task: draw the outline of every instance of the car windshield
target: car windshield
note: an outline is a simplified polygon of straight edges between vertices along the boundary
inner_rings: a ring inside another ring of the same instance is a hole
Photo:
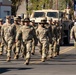
[[[45,17],[45,13],[43,12],[34,12],[33,18],[34,16],[35,18],[38,17]]]
[[[47,16],[49,17],[58,18],[58,13],[56,12],[47,12]]]

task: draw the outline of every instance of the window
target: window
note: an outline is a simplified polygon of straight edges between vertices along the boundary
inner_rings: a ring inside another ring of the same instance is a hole
[[[58,18],[58,13],[56,12],[47,12],[47,16],[49,17]]]
[[[45,17],[45,13],[43,12],[34,12],[33,18],[34,16],[35,18],[38,17]]]

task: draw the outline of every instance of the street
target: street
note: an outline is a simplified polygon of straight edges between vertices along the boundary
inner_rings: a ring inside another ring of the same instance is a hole
[[[46,62],[41,62],[40,59],[41,57],[37,49],[35,55],[32,55],[30,63],[28,66],[23,64],[25,62],[23,58],[19,58],[18,60],[14,60],[12,55],[12,61],[10,62],[6,62],[6,55],[0,56],[0,75],[76,75],[76,51],[73,45],[74,44],[70,44],[70,45],[61,46],[60,51],[60,55],[52,59],[48,58]]]

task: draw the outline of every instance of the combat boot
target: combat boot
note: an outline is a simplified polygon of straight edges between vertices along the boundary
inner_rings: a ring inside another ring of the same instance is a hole
[[[41,61],[44,62],[45,62],[45,59],[47,58],[42,58]]]
[[[6,61],[9,62],[10,62],[11,58],[12,57],[7,57]]]
[[[2,51],[0,51],[0,55],[2,55]]]
[[[53,54],[53,57],[56,57],[57,56],[57,52]]]
[[[31,54],[34,55],[35,53],[36,52],[32,51]]]
[[[53,55],[49,55],[49,58],[53,58]]]
[[[29,63],[30,59],[27,59],[24,63],[25,65],[29,65]]]
[[[39,51],[42,56],[42,51],[41,50]]]
[[[16,53],[14,57],[14,59],[18,59],[19,57],[18,53]]]

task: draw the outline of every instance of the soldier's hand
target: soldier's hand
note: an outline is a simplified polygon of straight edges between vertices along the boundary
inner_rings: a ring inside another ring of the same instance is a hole
[[[70,38],[71,39],[73,39],[72,35]]]

